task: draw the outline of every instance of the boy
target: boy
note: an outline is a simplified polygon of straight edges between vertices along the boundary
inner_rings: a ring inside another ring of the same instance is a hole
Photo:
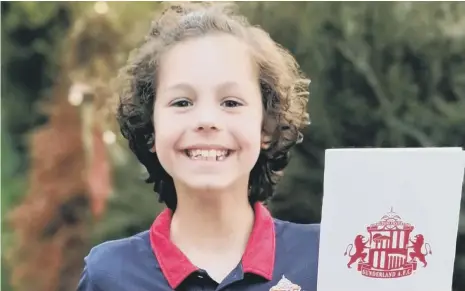
[[[170,6],[152,25],[151,31],[140,48],[136,49],[121,74],[121,94],[117,117],[123,134],[128,140],[131,149],[149,172],[148,182],[155,183],[155,190],[167,207],[155,220],[150,230],[125,239],[104,243],[92,249],[85,260],[86,264],[78,287],[79,291],[168,290],[294,290],[316,291],[319,232],[319,225],[298,225],[274,219],[261,203],[272,195],[276,182],[289,160],[289,149],[303,139],[300,130],[310,121],[306,112],[309,81],[302,76],[293,57],[273,41],[266,32],[250,25],[233,11],[229,5],[197,3]]]

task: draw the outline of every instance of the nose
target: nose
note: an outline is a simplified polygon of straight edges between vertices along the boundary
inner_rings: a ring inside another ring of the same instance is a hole
[[[197,131],[201,131],[214,130],[218,130],[218,129],[215,125],[211,124],[204,124],[206,125],[201,125],[196,128]]]
[[[195,126],[195,131],[200,132],[205,132],[216,131],[220,130],[221,126],[220,127],[220,122],[217,110],[213,109],[214,108],[209,108],[209,110],[198,110],[196,116],[196,120],[194,124]]]
[[[219,128],[216,122],[210,118],[202,120],[201,121],[200,119],[195,128],[195,130],[199,132],[218,131],[219,129]]]

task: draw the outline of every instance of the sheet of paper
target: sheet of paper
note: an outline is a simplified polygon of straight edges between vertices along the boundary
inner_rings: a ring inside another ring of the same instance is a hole
[[[321,228],[318,283],[318,291],[451,291],[453,269],[465,164],[465,152],[460,148],[442,148],[398,149],[341,149],[327,150],[325,158],[324,189]]]

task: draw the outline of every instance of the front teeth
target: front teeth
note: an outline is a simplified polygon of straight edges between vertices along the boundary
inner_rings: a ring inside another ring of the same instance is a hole
[[[214,160],[219,161],[223,160],[228,156],[229,152],[228,150],[204,150],[197,149],[193,150],[186,150],[186,155],[192,159],[197,160],[201,159],[204,160]]]

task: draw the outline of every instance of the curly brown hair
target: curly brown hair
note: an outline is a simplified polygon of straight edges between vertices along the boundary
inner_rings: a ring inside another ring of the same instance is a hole
[[[132,52],[126,66],[121,70],[119,78],[120,92],[120,101],[117,111],[117,119],[121,128],[122,135],[129,141],[129,146],[139,160],[147,169],[149,176],[146,182],[154,184],[154,191],[159,194],[159,201],[164,203],[172,210],[176,209],[177,199],[173,180],[162,167],[156,154],[150,151],[154,144],[154,136],[153,113],[159,63],[161,57],[164,52],[181,41],[214,33],[225,33],[240,38],[250,46],[253,59],[259,71],[259,83],[263,101],[264,117],[262,130],[264,135],[269,138],[249,176],[249,203],[267,200],[273,193],[275,185],[289,161],[289,150],[302,140],[301,128],[309,124],[309,116],[307,110],[309,80],[302,74],[294,57],[285,49],[273,41],[265,31],[249,24],[247,20],[237,12],[236,6],[231,4],[195,3],[181,4],[177,3],[166,8],[152,23],[150,31],[141,45]]]

